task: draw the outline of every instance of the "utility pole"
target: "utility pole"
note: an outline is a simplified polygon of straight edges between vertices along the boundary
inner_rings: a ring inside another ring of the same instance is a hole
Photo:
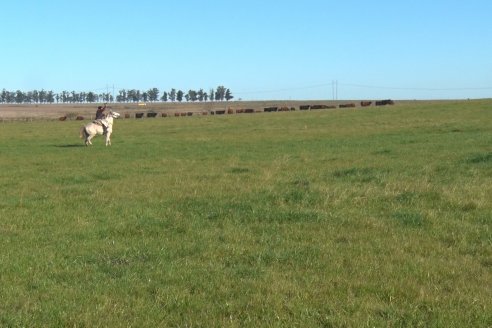
[[[334,101],[337,100],[338,100],[338,81],[336,80],[332,80],[332,97]]]
[[[335,97],[336,99],[334,100],[338,100],[338,80],[336,80],[335,83]]]

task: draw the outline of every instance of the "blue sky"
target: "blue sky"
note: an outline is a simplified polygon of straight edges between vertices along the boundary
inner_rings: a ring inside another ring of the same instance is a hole
[[[267,99],[332,99],[334,95],[333,81],[337,81],[337,99],[433,99],[492,98],[492,0],[447,1],[441,0],[387,1],[326,0],[282,1],[251,0],[245,1],[211,1],[103,0],[70,1],[62,0],[17,0],[3,3],[0,11],[1,49],[0,89],[18,90],[88,91],[130,89],[146,90],[155,86],[164,92],[173,88],[186,90],[209,89],[222,84],[231,90],[236,99],[252,100]]]

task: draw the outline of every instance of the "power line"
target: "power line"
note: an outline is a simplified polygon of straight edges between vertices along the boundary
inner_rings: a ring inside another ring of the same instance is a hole
[[[390,90],[413,91],[477,91],[492,90],[492,86],[480,87],[464,87],[444,88],[412,87],[390,86],[385,86],[371,85],[352,83],[341,83],[337,80],[333,80],[329,83],[325,83],[313,85],[274,89],[250,91],[239,91],[234,93],[241,95],[254,94],[263,94],[280,92],[304,90],[311,89],[322,88],[331,86],[332,90],[332,94],[333,100],[338,100],[338,92],[339,86],[348,87],[371,89]]]
[[[492,90],[492,87],[470,87],[448,88],[433,88],[411,87],[396,87],[382,86],[366,85],[346,83],[343,83],[339,85],[350,87],[364,88],[373,89],[399,90],[416,91],[462,91],[485,90]]]
[[[275,89],[265,90],[247,91],[243,91],[235,92],[235,94],[254,94],[269,93],[280,92],[289,91],[302,90],[318,88],[325,87],[332,85],[332,83],[326,83],[322,84],[308,86],[304,86],[285,88]]]

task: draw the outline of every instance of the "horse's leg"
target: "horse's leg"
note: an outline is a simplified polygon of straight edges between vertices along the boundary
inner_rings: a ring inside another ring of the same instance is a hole
[[[80,138],[83,138],[84,139],[84,143],[87,147],[88,145],[88,138],[89,134],[87,132],[86,127],[82,127],[80,131]]]
[[[109,131],[107,131],[106,136],[106,146],[109,146],[107,145],[111,146],[111,143],[110,138],[111,132]]]

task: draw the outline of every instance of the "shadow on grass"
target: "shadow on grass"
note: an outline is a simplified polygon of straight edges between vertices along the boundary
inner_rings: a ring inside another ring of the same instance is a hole
[[[86,147],[84,144],[65,144],[63,145],[54,145],[54,147],[61,148],[71,148]]]

